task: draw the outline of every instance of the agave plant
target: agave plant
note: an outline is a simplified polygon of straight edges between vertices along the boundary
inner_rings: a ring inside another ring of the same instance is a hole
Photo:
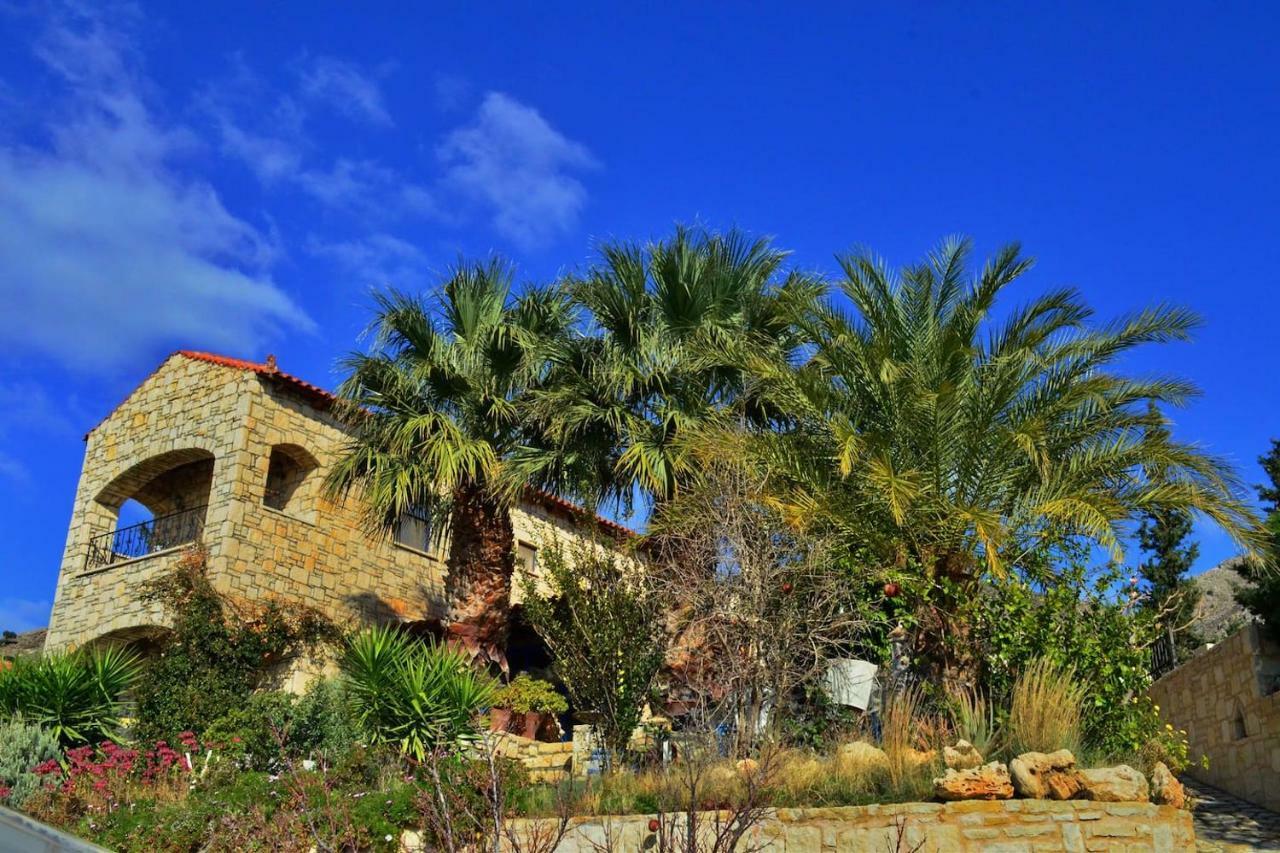
[[[40,658],[19,658],[7,669],[0,671],[0,711],[12,715],[20,715],[50,732],[65,746],[115,739],[124,707],[123,696],[137,680],[141,672],[141,661],[137,653],[120,647],[94,647],[72,653],[47,655]]]
[[[384,626],[365,630],[349,640],[340,664],[356,720],[371,742],[396,744],[402,752],[422,761],[434,747],[466,741],[475,736],[474,720],[479,711],[490,704],[497,685],[470,665],[470,656],[459,649],[412,636],[396,627]]]

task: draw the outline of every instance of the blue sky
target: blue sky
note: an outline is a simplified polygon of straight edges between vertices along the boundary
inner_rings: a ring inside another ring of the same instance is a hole
[[[1194,343],[1149,351],[1129,360],[1132,371],[1169,371],[1198,381],[1205,395],[1175,417],[1175,432],[1237,462],[1249,483],[1261,479],[1255,459],[1280,428],[1272,335],[1280,317],[1280,153],[1279,7],[1272,3],[878,4],[652,4],[628,13],[578,4],[455,4],[377,12],[340,4],[239,3],[146,6],[0,5],[0,408],[0,628],[24,629],[46,623],[83,451],[81,437],[169,351],[186,346],[257,359],[274,351],[285,369],[325,385],[364,322],[372,285],[424,286],[459,254],[509,253],[533,281],[582,265],[601,238],[662,236],[678,221],[771,234],[805,267],[831,271],[833,252],[865,244],[897,264],[915,259],[948,233],[972,234],[982,253],[1015,239],[1040,260],[1021,294],[1064,283],[1079,286],[1103,318],[1163,300],[1194,307],[1207,321]],[[1201,566],[1208,567],[1234,551],[1219,532],[1200,526]]]

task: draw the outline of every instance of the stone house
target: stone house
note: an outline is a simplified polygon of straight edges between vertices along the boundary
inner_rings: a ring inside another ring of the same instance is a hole
[[[357,500],[331,501],[321,487],[326,468],[341,450],[346,434],[331,412],[333,395],[279,369],[271,357],[260,363],[182,350],[170,356],[85,437],[86,448],[45,648],[64,649],[104,640],[144,643],[166,629],[163,611],[138,597],[139,585],[172,569],[184,549],[197,541],[207,550],[207,573],[216,590],[238,601],[297,601],[316,608],[342,626],[394,622],[433,632],[443,613],[444,549],[430,543],[430,518],[408,515],[391,534],[379,539],[363,530]],[[573,505],[548,494],[532,493],[511,514],[518,546],[517,569],[536,571],[538,546],[550,541],[567,541],[594,524],[607,542],[628,536],[628,529],[602,518],[589,519]],[[536,642],[517,626],[509,653],[514,666],[520,662],[522,648],[537,657]],[[132,525],[120,515],[125,508],[150,518]]]

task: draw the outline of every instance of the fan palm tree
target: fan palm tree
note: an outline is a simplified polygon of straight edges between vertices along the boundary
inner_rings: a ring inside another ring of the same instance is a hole
[[[567,348],[552,380],[532,396],[530,414],[552,446],[579,454],[571,460],[588,480],[570,484],[546,453],[531,454],[522,463],[517,481],[532,479],[572,490],[589,501],[611,500],[629,510],[636,495],[661,503],[674,495],[695,470],[682,448],[682,437],[723,419],[759,426],[781,416],[759,393],[747,364],[757,359],[784,366],[794,359],[800,342],[793,319],[803,314],[821,294],[821,284],[810,276],[781,269],[787,255],[762,239],[751,239],[736,231],[720,234],[680,227],[669,240],[649,244],[611,243],[601,248],[599,261],[584,275],[565,282],[573,302],[586,311],[592,327]]]
[[[975,277],[968,270],[970,242],[952,238],[921,263],[895,274],[866,252],[843,256],[840,289],[853,311],[825,304],[802,324],[816,349],[799,371],[775,370],[768,378],[774,405],[793,412],[797,428],[772,443],[795,484],[785,499],[795,521],[838,528],[888,566],[914,566],[928,579],[966,583],[984,571],[1003,572],[1028,550],[1056,536],[1082,536],[1119,555],[1123,531],[1147,511],[1191,512],[1209,517],[1251,552],[1258,545],[1258,524],[1229,465],[1152,427],[1148,405],[1181,406],[1196,390],[1189,382],[1177,378],[1125,376],[1116,360],[1142,344],[1187,340],[1197,320],[1186,310],[1161,305],[1109,323],[1090,325],[1091,311],[1074,289],[1052,290],[998,318],[992,314],[997,298],[1032,265],[1015,244],[1000,250]]]
[[[345,364],[349,377],[340,385],[341,410],[352,431],[349,444],[327,479],[331,493],[341,496],[355,489],[362,497],[370,529],[387,535],[406,513],[426,513],[433,521],[432,538],[449,542],[446,625],[450,636],[477,656],[506,668],[504,648],[509,630],[509,600],[514,559],[514,537],[509,514],[510,499],[520,491],[501,489],[503,461],[522,447],[529,457],[530,435],[520,414],[520,399],[546,379],[556,349],[572,325],[571,309],[558,289],[532,289],[517,297],[512,290],[513,271],[510,263],[497,259],[479,263],[459,263],[432,299],[390,291],[377,297],[370,352],[351,356]]]

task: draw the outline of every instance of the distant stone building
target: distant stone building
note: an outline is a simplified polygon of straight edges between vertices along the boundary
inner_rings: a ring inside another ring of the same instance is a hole
[[[344,429],[330,412],[334,399],[327,391],[279,370],[272,359],[258,363],[184,350],[169,357],[86,436],[85,453],[45,648],[63,649],[101,640],[145,641],[166,629],[163,611],[138,597],[141,584],[172,569],[184,549],[197,541],[208,551],[207,573],[215,588],[234,599],[297,601],[314,607],[344,626],[397,621],[429,630],[443,615],[444,554],[430,543],[428,517],[405,516],[392,535],[380,538],[365,533],[355,499],[334,503],[321,490],[325,470],[345,443]],[[604,519],[587,520],[575,506],[549,495],[534,493],[511,514],[518,547],[517,568],[535,569],[538,545],[579,535],[585,524],[596,524],[609,536],[622,537],[630,531]],[[121,526],[121,507],[133,500],[151,514],[150,520]]]

